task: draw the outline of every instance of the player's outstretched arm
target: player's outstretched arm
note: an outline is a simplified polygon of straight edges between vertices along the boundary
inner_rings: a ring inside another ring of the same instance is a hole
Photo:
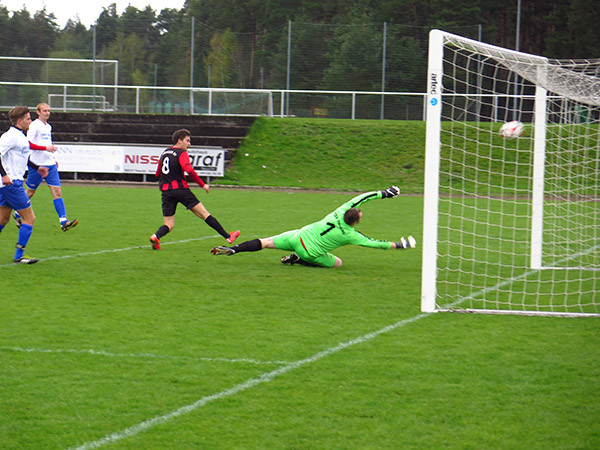
[[[348,201],[339,207],[334,213],[341,216],[345,213],[345,211],[351,208],[357,208],[361,205],[371,200],[394,197],[398,195],[400,191],[397,186],[393,186],[383,191],[373,191],[364,193],[357,196]]]

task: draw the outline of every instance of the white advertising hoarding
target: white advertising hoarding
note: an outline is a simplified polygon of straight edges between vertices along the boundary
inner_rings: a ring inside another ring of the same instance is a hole
[[[59,170],[65,172],[112,173],[126,173],[155,174],[160,155],[166,146],[130,144],[126,145],[104,144],[66,144],[56,143],[58,148],[54,155],[59,165]],[[220,177],[224,176],[225,150],[221,148],[196,147],[187,149],[190,159],[195,171],[201,176]]]

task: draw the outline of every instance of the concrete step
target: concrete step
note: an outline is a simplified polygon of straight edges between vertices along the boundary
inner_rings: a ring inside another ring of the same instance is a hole
[[[82,133],[53,133],[53,140],[57,143],[63,142],[98,143],[103,143],[126,144],[132,143],[143,144],[158,144],[168,146],[172,145],[170,136],[160,135],[117,133],[96,133],[92,134]],[[192,135],[192,146],[200,146],[204,145],[211,146],[216,146],[233,149],[237,149],[241,144],[243,137],[235,136],[200,136]]]
[[[53,141],[58,142],[71,142],[128,144],[129,143],[171,145],[171,135],[177,128],[188,128],[192,134],[192,145],[220,146],[231,150],[239,147],[256,117],[248,116],[212,116],[190,115],[148,114],[58,112],[51,113],[50,122],[53,127]],[[0,118],[5,124],[5,130],[10,127],[6,111],[0,111]],[[36,118],[36,112],[32,111],[32,118]]]
[[[124,134],[147,135],[150,130],[153,135],[162,135],[169,138],[176,129],[181,128],[186,128],[190,130],[193,137],[197,135],[202,136],[219,136],[242,137],[247,135],[249,127],[241,125],[217,125],[197,124],[183,125],[142,123],[120,122],[116,123],[104,122],[97,123],[65,121],[52,121],[54,135],[55,133],[64,133],[107,134]]]

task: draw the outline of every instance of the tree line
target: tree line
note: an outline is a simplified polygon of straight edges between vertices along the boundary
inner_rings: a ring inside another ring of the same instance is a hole
[[[93,26],[86,27],[75,17],[60,29],[55,16],[44,9],[31,13],[25,8],[13,13],[0,4],[0,56],[119,59],[119,84],[131,85],[240,87],[245,88],[340,89],[354,90],[423,91],[426,64],[427,34],[430,28],[438,28],[508,48],[516,48],[517,0],[511,2],[454,0],[252,0],[187,0],[183,8],[154,11],[150,6],[140,10],[130,5],[119,16],[115,3],[103,9]],[[600,9],[597,0],[549,0],[545,2],[522,0],[519,50],[558,59],[599,58],[600,34],[595,29],[600,18]],[[293,63],[291,70],[286,66],[290,56]],[[382,80],[382,62],[387,70]]]

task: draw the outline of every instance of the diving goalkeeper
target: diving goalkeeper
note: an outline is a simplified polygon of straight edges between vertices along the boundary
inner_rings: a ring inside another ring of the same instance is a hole
[[[393,186],[385,190],[369,192],[356,196],[319,221],[305,226],[300,229],[288,231],[273,237],[261,239],[253,239],[231,247],[218,246],[211,249],[212,255],[232,255],[243,252],[252,252],[261,250],[265,248],[293,251],[290,255],[283,256],[281,260],[283,264],[323,267],[342,267],[342,260],[329,252],[341,246],[351,244],[380,249],[401,249],[414,248],[417,242],[411,235],[407,238],[402,237],[399,242],[383,241],[370,238],[355,230],[355,226],[359,223],[362,217],[362,212],[358,207],[366,202],[377,199],[392,198],[398,196],[400,192],[398,186]]]

